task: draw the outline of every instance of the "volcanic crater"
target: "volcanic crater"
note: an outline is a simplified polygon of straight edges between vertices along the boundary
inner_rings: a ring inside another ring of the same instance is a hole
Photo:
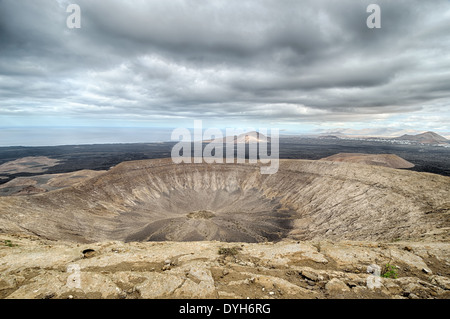
[[[29,233],[48,239],[90,242],[109,240],[132,241],[201,241],[252,242],[279,241],[285,238],[300,240],[328,239],[335,240],[385,240],[418,238],[439,240],[448,239],[450,198],[450,178],[442,176],[360,164],[302,160],[281,160],[278,172],[270,175],[260,174],[260,164],[175,164],[169,159],[123,162],[108,171],[72,186],[36,195],[7,197],[0,198],[0,231],[8,233]]]

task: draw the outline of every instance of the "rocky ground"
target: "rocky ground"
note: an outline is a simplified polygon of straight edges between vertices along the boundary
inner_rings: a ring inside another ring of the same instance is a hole
[[[0,196],[0,298],[20,299],[49,298],[75,299],[84,298],[223,298],[262,298],[298,299],[367,298],[448,299],[450,295],[450,181],[448,177],[369,165],[323,161],[281,160],[278,174],[260,174],[260,166],[251,164],[173,164],[170,159],[123,162],[110,170],[72,184],[72,174],[69,179],[39,177],[35,185],[58,187],[36,195]]]
[[[62,298],[66,299],[89,298],[257,298],[371,298],[448,299],[450,295],[450,244],[441,242],[416,242],[322,241],[300,241],[286,240],[276,243],[227,243],[210,241],[196,242],[129,242],[111,241],[86,244],[50,241],[27,235],[2,235],[0,237],[0,298]],[[386,264],[396,267],[389,272],[385,268]],[[377,268],[386,277],[378,276]]]

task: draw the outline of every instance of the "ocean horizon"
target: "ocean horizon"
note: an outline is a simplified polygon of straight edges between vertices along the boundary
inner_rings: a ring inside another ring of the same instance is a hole
[[[0,147],[17,146],[48,146],[71,145],[94,144],[138,143],[144,143],[167,142],[171,140],[171,134],[174,128],[155,128],[133,127],[6,127],[0,129]]]

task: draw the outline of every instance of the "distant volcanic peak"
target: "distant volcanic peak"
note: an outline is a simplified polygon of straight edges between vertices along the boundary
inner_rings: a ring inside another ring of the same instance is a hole
[[[266,136],[263,134],[256,131],[250,131],[252,132],[247,132],[237,135],[224,137],[224,138],[212,140],[205,140],[202,142],[207,143],[208,143],[213,141],[217,143],[226,143],[228,138],[233,138],[233,142],[236,144],[237,143],[246,143],[246,144],[250,143],[269,142],[270,144],[271,138]]]
[[[233,139],[236,141],[234,142],[239,143],[260,142],[270,142],[270,138],[268,137],[267,137],[261,133],[254,131],[250,132],[248,132],[241,134]]]
[[[397,139],[403,140],[407,140],[422,143],[427,143],[431,144],[440,143],[447,143],[450,141],[449,140],[442,136],[436,133],[431,131],[428,131],[423,133],[415,135],[410,135],[406,134],[399,137]]]
[[[362,164],[371,165],[381,166],[393,168],[411,168],[415,166],[415,165],[394,154],[374,154],[352,153],[339,153],[325,158],[319,159],[323,161],[345,162],[358,163]]]

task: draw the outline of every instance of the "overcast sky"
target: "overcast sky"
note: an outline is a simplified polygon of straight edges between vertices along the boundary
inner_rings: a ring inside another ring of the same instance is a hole
[[[233,127],[240,126],[319,129],[384,127],[421,130],[450,131],[450,1],[378,1],[342,0],[338,1],[222,0],[161,1],[37,0],[0,0],[0,126],[192,126],[194,119],[202,119],[205,126]],[[68,3],[77,3],[81,9],[81,29],[69,29],[66,25]],[[378,3],[381,9],[381,29],[368,29],[366,8],[371,3]]]

